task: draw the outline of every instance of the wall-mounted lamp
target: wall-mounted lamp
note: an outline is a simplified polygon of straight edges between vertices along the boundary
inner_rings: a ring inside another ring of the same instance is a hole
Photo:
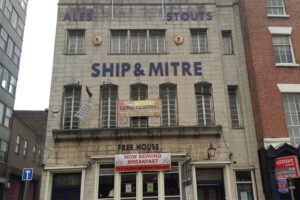
[[[210,145],[207,150],[208,159],[212,158],[210,157],[215,157],[216,148],[213,147],[212,143],[210,143]]]

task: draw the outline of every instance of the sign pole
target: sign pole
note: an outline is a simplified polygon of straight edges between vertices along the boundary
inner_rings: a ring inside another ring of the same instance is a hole
[[[23,195],[23,199],[21,200],[26,200],[27,198],[28,189],[29,181],[25,181],[25,186]]]

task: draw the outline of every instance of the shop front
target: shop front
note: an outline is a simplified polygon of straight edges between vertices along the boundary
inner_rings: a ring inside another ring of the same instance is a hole
[[[289,200],[300,199],[300,188],[299,165],[298,165],[300,154],[300,147],[297,148],[286,143],[278,148],[271,146],[267,149],[263,149],[259,150],[260,163],[262,176],[263,186],[264,192],[267,200],[268,199]]]

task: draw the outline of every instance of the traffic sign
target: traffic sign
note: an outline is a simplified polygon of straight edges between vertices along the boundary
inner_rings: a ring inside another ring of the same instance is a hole
[[[31,181],[33,177],[33,168],[23,168],[22,173],[22,181]]]

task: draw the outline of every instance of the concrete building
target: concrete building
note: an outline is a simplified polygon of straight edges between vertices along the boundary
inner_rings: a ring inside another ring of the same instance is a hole
[[[33,168],[33,178],[29,183],[27,187],[27,200],[39,199],[39,195],[41,180],[41,176],[43,168],[42,163],[45,142],[47,115],[47,111],[22,111],[14,110],[14,114],[12,124],[12,128],[8,154],[8,162],[9,186],[5,193],[5,200],[16,200],[23,199],[25,188],[25,181],[22,181],[22,168]]]
[[[52,81],[45,148],[43,173],[40,199],[46,200],[53,199],[171,199],[264,199],[262,189],[257,151],[257,145],[240,21],[238,3],[233,0],[216,1],[212,0],[126,0],[81,1],[69,0],[59,0]]]
[[[300,60],[299,13],[299,5],[300,1],[276,0],[268,0],[264,1],[258,0],[249,1],[245,0],[240,0],[239,2],[245,50],[251,90],[258,143],[264,190],[267,199],[290,199],[290,194],[287,188],[287,180],[279,180],[277,171],[279,163],[276,164],[276,160],[289,156],[296,156],[295,160],[299,160],[300,153],[299,149],[300,139],[300,131],[299,127],[300,123],[299,115],[300,111],[299,107],[300,103],[300,75],[299,68]],[[295,192],[295,199],[300,199],[300,179],[294,179],[296,187]],[[284,189],[279,190],[278,186],[278,182],[285,182]]]
[[[13,109],[15,98],[15,91],[17,83],[22,44],[22,40],[24,29],[26,13],[27,0],[0,0],[0,86],[0,134],[0,147],[1,151],[0,164],[0,198],[4,197],[3,196],[3,190],[7,185],[8,175],[6,172],[6,164],[8,145],[10,137],[11,125],[12,117],[13,113]]]

